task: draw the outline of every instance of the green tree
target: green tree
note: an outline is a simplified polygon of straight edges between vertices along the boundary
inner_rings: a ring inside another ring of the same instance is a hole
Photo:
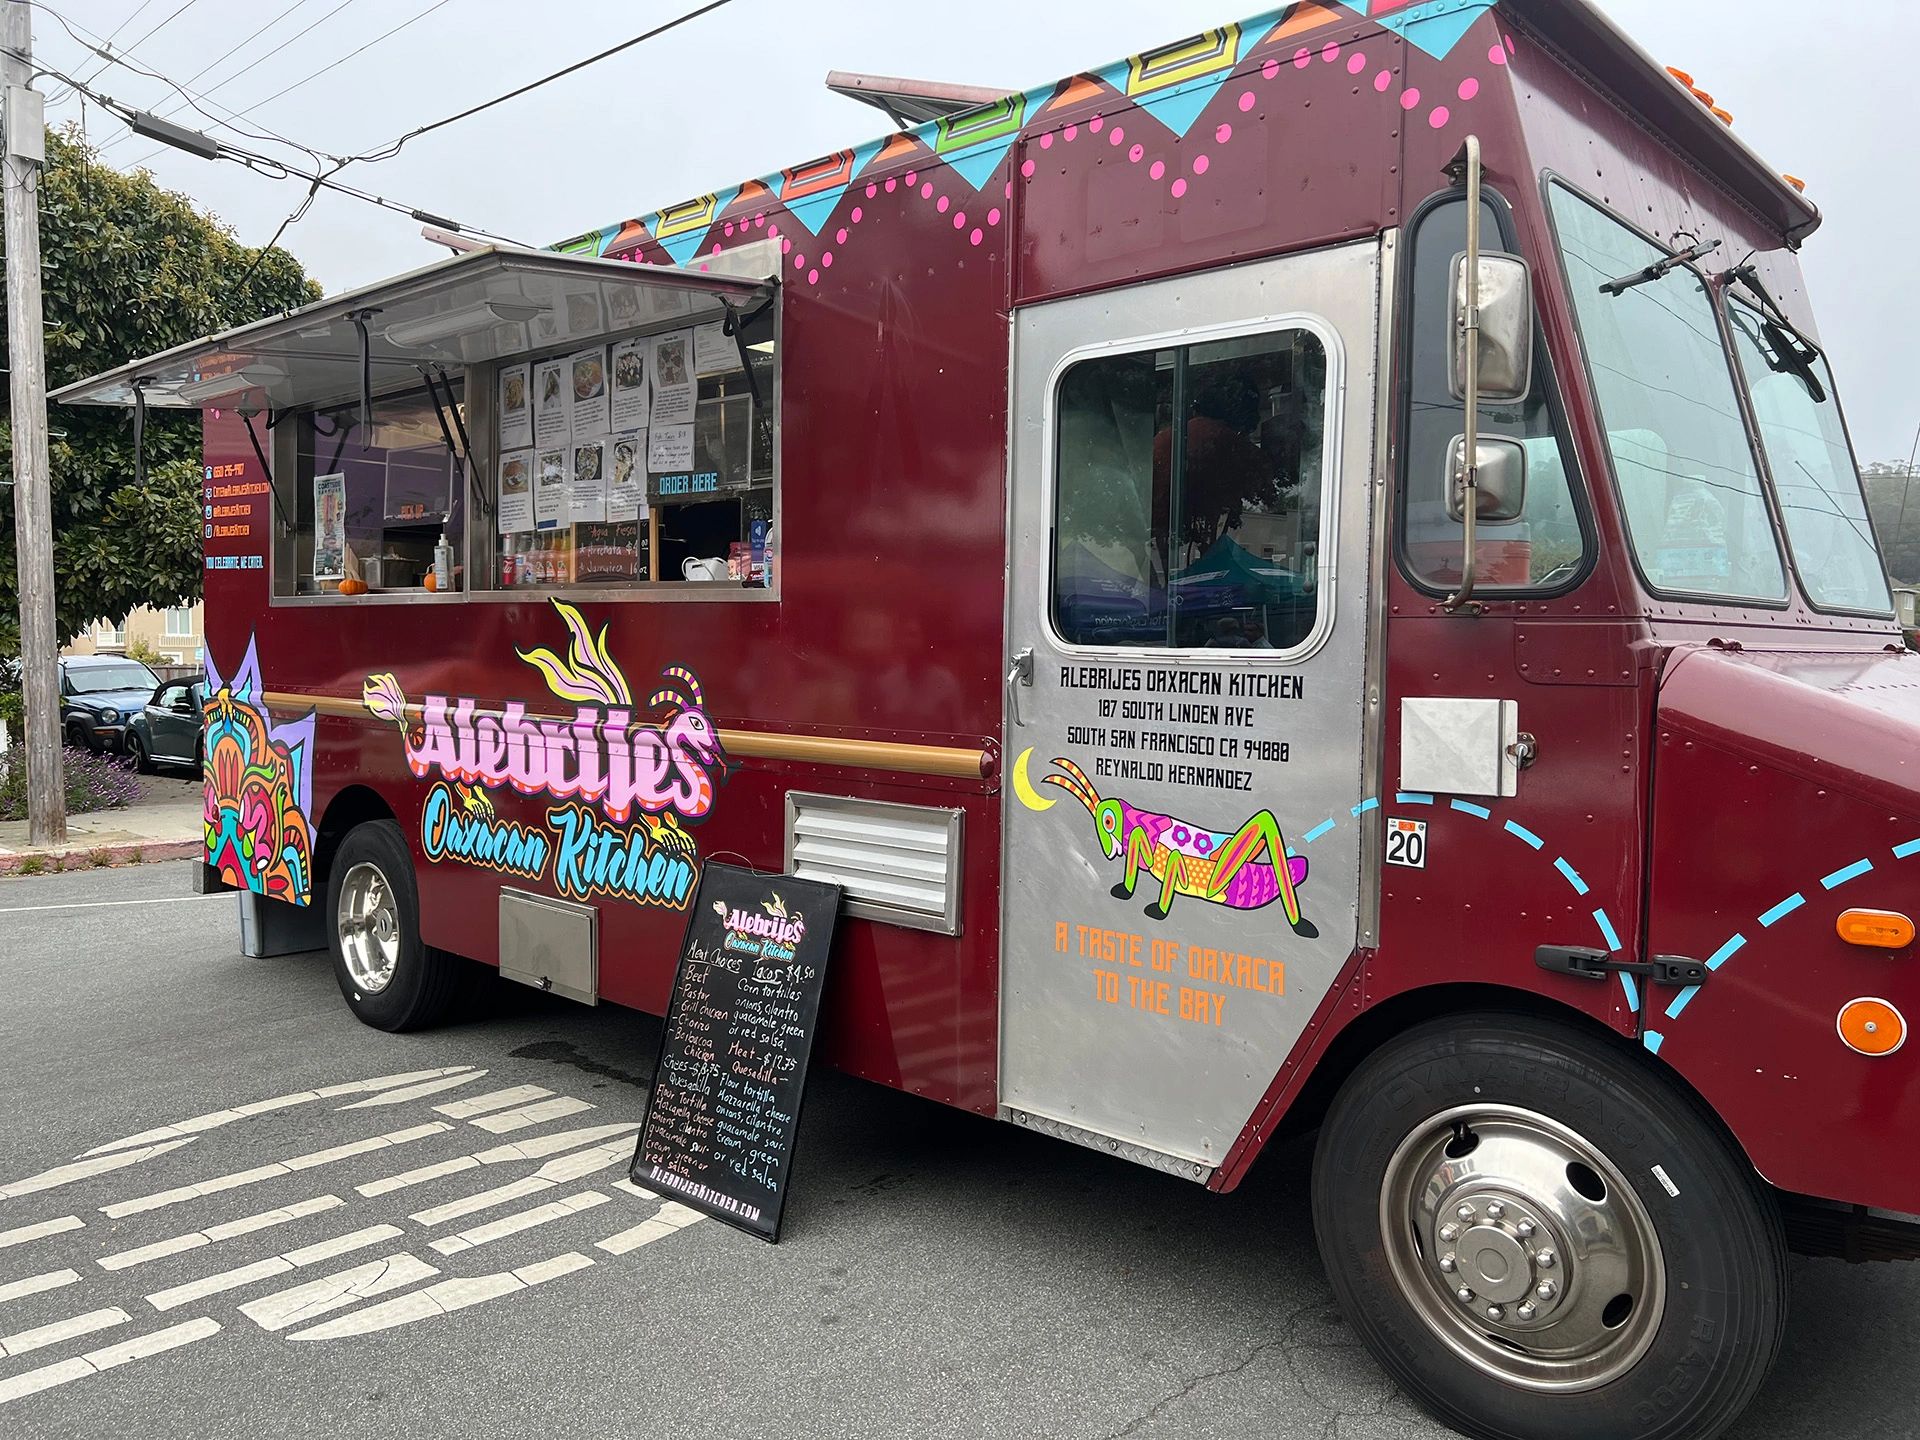
[[[46,367],[51,388],[319,298],[319,288],[287,252],[250,250],[185,196],[159,188],[146,170],[125,174],[103,163],[73,129],[47,135],[47,164],[40,179]],[[135,487],[131,414],[121,410],[52,406],[49,418],[58,633],[64,643],[99,618],[119,617],[140,606],[189,605],[201,596],[201,430],[198,414],[150,410],[145,440],[148,471],[144,489]],[[0,420],[0,659],[18,654],[18,581],[13,524],[11,426]]]

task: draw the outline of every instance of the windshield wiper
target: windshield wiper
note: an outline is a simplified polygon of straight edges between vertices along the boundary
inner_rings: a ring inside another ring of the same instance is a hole
[[[1824,403],[1828,397],[1814,367],[1820,356],[1818,348],[1792,322],[1762,281],[1756,267],[1750,263],[1729,270],[1717,278],[1723,286],[1741,282],[1760,303],[1762,310],[1762,333],[1774,353],[1768,356],[1769,366],[1778,373],[1795,375],[1807,385],[1815,403]]]
[[[1603,293],[1616,297],[1633,288],[1662,279],[1675,269],[1698,261],[1721,247],[1721,240],[1697,243],[1685,250],[1674,252],[1637,273],[1608,282],[1600,287]]]

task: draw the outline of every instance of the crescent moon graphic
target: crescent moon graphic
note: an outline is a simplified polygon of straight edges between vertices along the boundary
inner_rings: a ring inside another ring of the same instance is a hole
[[[1016,794],[1023,805],[1032,811],[1044,812],[1053,808],[1057,801],[1045,798],[1034,788],[1029,778],[1028,765],[1034,747],[1028,747],[1017,759],[1013,768],[1013,783]]]

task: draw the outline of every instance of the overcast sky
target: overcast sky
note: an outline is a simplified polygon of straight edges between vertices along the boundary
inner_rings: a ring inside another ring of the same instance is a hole
[[[878,5],[869,0],[734,0],[723,9],[584,72],[410,144],[399,158],[345,172],[360,187],[529,243],[547,243],[870,138],[886,127],[880,114],[823,89],[832,67],[1019,88],[1041,83],[1236,17],[1233,0],[975,0],[949,7]],[[1802,0],[1602,0],[1605,7],[1654,56],[1687,69],[1735,115],[1740,133],[1774,164],[1806,178],[1829,223],[1809,244],[1803,261],[1864,461],[1907,458],[1920,422],[1920,370],[1911,358],[1920,309],[1915,267],[1881,268],[1920,234],[1920,166],[1914,159],[1920,99],[1906,62],[1920,47],[1920,7],[1901,0],[1810,7]],[[356,153],[575,61],[696,5],[681,0],[147,0],[53,0],[53,8],[96,37],[114,31],[139,61],[263,127],[330,154]],[[445,255],[421,240],[417,223],[340,197],[322,197],[283,242],[330,292],[384,277]],[[252,244],[263,243],[301,196],[296,185],[154,147],[90,108],[88,132],[114,164],[148,163],[161,183],[193,196]],[[37,5],[34,42],[43,62],[88,77],[96,63]],[[178,98],[160,82],[112,67],[93,86],[136,105],[164,110]],[[276,16],[272,27],[228,58],[218,58]],[[336,66],[279,98],[267,98],[337,61]],[[52,119],[79,118],[71,100]],[[190,109],[174,119],[203,126]]]

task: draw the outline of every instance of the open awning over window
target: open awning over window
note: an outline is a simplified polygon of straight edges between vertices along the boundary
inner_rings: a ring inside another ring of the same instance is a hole
[[[721,274],[496,246],[457,256],[402,276],[136,361],[53,392],[52,399],[62,404],[133,407],[139,394],[148,407],[271,410],[339,404],[418,381],[423,368],[452,370],[545,351],[591,346],[614,334],[674,325],[696,325],[758,310],[778,283],[764,275]],[[749,250],[713,260],[752,265]]]

